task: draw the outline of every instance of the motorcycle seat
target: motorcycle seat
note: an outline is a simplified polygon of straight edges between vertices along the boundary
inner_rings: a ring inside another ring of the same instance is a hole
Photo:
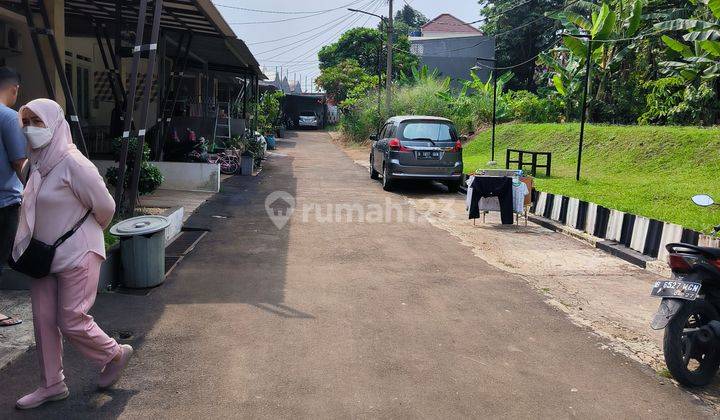
[[[720,248],[712,247],[703,247],[689,244],[681,243],[672,243],[665,246],[669,253],[674,253],[680,250],[688,250],[692,253],[699,253],[714,259],[720,259]]]

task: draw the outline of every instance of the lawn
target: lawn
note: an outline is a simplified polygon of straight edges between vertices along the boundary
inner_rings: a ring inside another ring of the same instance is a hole
[[[695,206],[690,199],[693,194],[707,193],[720,202],[720,128],[586,125],[581,181],[575,181],[579,132],[579,124],[510,124],[498,125],[496,132],[496,158],[498,165],[504,167],[506,148],[552,152],[552,173],[550,178],[537,178],[536,185],[540,190],[588,200],[607,207],[681,225],[698,231],[709,232],[713,226],[720,224],[720,207],[702,208]],[[490,130],[484,130],[466,146],[464,152],[465,169],[469,172],[479,168],[486,168],[490,157]]]

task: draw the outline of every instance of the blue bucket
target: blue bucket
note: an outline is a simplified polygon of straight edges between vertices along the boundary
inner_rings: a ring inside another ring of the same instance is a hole
[[[272,135],[267,135],[266,134],[265,139],[267,143],[268,149],[275,150],[276,148],[276,140],[274,136]]]

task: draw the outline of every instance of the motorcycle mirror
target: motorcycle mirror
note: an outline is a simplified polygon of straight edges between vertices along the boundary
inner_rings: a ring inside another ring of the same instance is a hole
[[[713,198],[708,195],[703,194],[701,195],[696,195],[692,197],[692,201],[697,205],[699,206],[706,207],[711,206],[715,204]]]

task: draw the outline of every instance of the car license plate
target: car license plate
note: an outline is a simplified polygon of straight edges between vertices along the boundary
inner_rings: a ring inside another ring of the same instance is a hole
[[[687,300],[695,300],[697,297],[701,288],[701,283],[688,282],[677,280],[661,280],[655,282],[651,292],[651,296],[667,298],[675,298]]]
[[[416,151],[416,155],[418,159],[439,159],[440,157],[440,152],[438,151]]]

